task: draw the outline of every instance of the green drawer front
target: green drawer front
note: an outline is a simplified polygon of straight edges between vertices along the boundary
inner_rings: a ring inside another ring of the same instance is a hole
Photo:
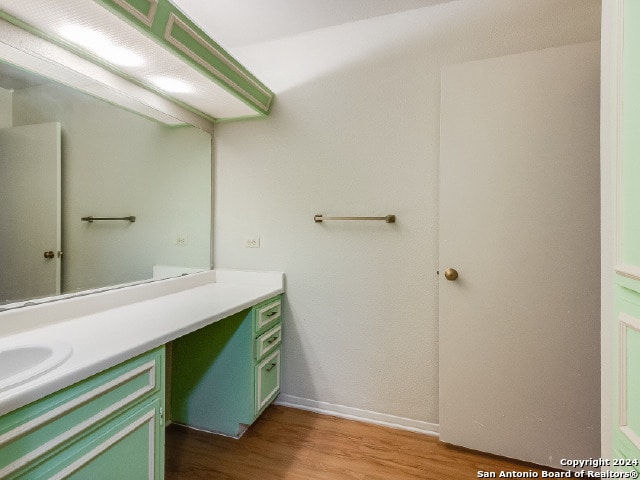
[[[256,416],[275,398],[279,391],[280,387],[280,348],[267,357],[256,366],[256,387]]]
[[[281,318],[281,297],[274,297],[274,298],[261,303],[254,307],[254,333],[257,335],[274,326]]]
[[[254,356],[256,360],[259,360],[279,346],[281,342],[282,327],[279,323],[277,326],[259,336],[256,340],[255,351]]]
[[[163,479],[163,455],[156,457],[155,451],[162,451],[160,410],[162,402],[159,398],[153,398],[117,417],[111,422],[83,437],[81,441],[72,444],[57,455],[39,464],[35,468],[17,472],[16,478],[93,480],[106,479]]]
[[[164,381],[164,347],[161,347],[51,395],[8,414],[0,418],[0,478],[4,478],[25,467],[42,461],[64,448],[66,444],[99,428],[132,405],[162,390]]]

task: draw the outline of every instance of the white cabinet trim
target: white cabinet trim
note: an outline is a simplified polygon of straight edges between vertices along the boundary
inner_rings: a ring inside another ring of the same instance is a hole
[[[68,440],[86,430],[118,410],[142,397],[155,389],[155,373],[156,365],[155,361],[150,361],[125,373],[114,379],[47,412],[42,415],[11,430],[0,436],[0,447],[19,437],[24,435],[86,403],[123,384],[138,376],[145,374],[149,374],[149,381],[146,385],[100,412],[61,434],[6,466],[0,470],[0,479],[16,471],[43,455],[51,451]]]
[[[153,480],[155,476],[154,450],[155,448],[155,406],[154,408],[135,421],[127,425],[121,430],[104,442],[59,472],[55,475],[51,477],[51,480],[60,480],[64,479],[94,459],[128,435],[145,424],[149,424],[149,479]]]
[[[640,320],[622,312],[619,316],[619,355],[618,382],[619,388],[618,397],[619,401],[618,418],[618,427],[637,448],[640,448],[640,437],[637,432],[630,428],[627,421],[627,412],[628,408],[627,391],[627,338],[628,330],[632,329],[640,334]]]

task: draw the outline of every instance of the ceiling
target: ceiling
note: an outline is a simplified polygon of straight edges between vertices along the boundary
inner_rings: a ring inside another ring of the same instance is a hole
[[[415,9],[446,3],[453,0],[240,0],[171,0],[179,8],[224,48],[231,50],[235,48],[288,37],[319,29]]]
[[[301,35],[305,33],[374,18],[447,3],[455,0],[207,0],[170,0],[218,43],[233,55],[244,47]],[[11,14],[11,7],[18,12],[29,11],[38,17],[27,22],[47,33],[46,27],[52,27],[56,18],[67,19],[68,12],[63,7],[68,4],[76,6],[74,11],[80,8],[76,5],[93,6],[93,2],[86,3],[81,0],[34,0],[17,7],[13,0],[0,0],[0,7]],[[43,83],[44,79],[26,75],[23,71],[0,62],[0,88],[16,90]],[[217,109],[215,117],[225,118],[220,112],[219,97],[208,94],[204,98],[210,99]],[[139,40],[125,39],[125,45],[137,45],[144,51],[149,49]],[[77,13],[78,18],[94,18],[88,14],[84,16]],[[154,66],[162,62],[157,57]],[[183,71],[180,67],[171,71]],[[118,31],[111,27],[108,31]],[[20,13],[14,13],[18,19]],[[49,34],[56,35],[57,30]],[[244,115],[254,112],[246,107],[250,111]],[[204,100],[199,100],[200,106]],[[225,115],[231,117],[240,115]]]

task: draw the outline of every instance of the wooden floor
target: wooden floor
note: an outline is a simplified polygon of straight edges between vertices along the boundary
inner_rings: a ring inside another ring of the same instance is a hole
[[[498,479],[501,471],[542,471],[533,466],[442,444],[434,437],[357,422],[280,406],[271,406],[247,432],[238,440],[197,431],[174,425],[167,428],[166,443],[166,480],[232,479],[236,480],[335,480],[350,479],[393,480],[397,479],[456,480],[479,478],[478,471],[495,472]]]

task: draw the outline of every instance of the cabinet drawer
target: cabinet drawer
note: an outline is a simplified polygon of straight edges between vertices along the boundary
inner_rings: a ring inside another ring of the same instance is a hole
[[[160,409],[162,404],[158,398],[153,398],[126,412],[104,426],[83,437],[80,441],[40,464],[35,468],[19,473],[18,478],[27,478],[57,480],[67,479],[72,480],[109,478],[114,479],[141,479],[150,480],[163,478],[163,456],[154,453],[161,448],[159,434],[161,430]]]
[[[255,354],[256,361],[260,359],[280,345],[281,341],[281,335],[282,327],[283,326],[279,325],[266,332],[256,339]]]
[[[103,425],[132,405],[162,390],[164,379],[164,349],[161,348],[122,364],[19,409],[0,418],[0,478],[12,478],[13,473],[54,453],[65,448],[65,444],[90,433]]]
[[[257,308],[255,312],[255,332],[256,334],[273,325],[281,319],[281,299],[277,297],[277,299]]]
[[[265,407],[270,403],[273,398],[278,394],[280,387],[280,349],[267,356],[267,357],[256,366],[256,416]]]

